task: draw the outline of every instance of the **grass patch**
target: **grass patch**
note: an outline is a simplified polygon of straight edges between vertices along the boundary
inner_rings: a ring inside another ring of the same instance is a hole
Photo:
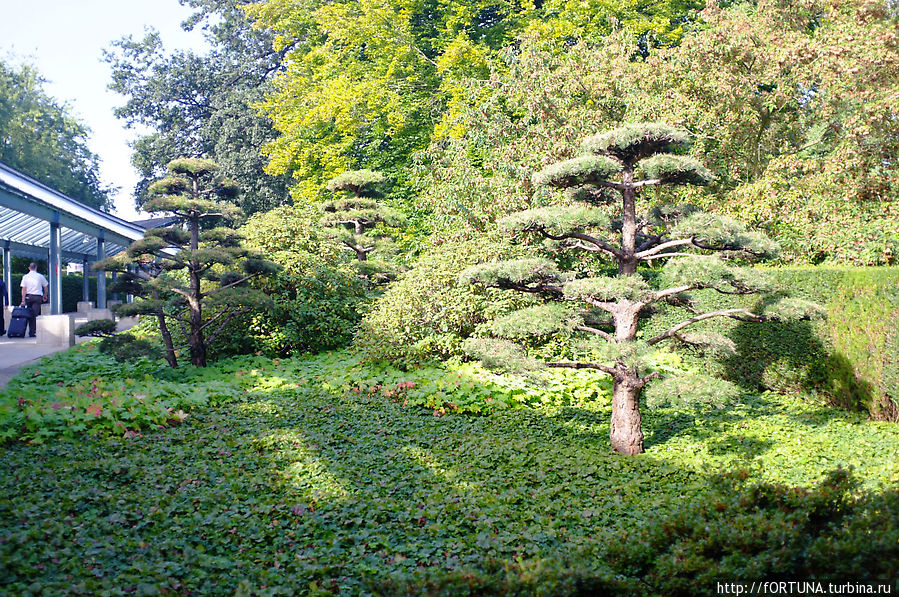
[[[872,562],[866,548],[889,565],[899,542],[890,491],[899,481],[896,426],[770,393],[726,409],[703,412],[656,410],[644,417],[648,453],[637,458],[621,457],[608,448],[609,405],[602,395],[529,402],[530,408],[497,408],[488,417],[436,412],[384,395],[386,372],[365,380],[353,359],[340,353],[295,360],[234,359],[207,370],[181,370],[182,387],[219,382],[239,392],[225,402],[192,409],[183,424],[118,436],[85,435],[38,445],[6,443],[0,465],[0,563],[6,591],[15,594],[233,594],[288,595],[308,593],[575,594],[584,586],[641,594],[666,593],[662,579],[688,572],[670,569],[678,553],[699,553],[690,561],[723,565],[726,554],[703,551],[689,539],[707,534],[700,529],[738,519],[761,533],[747,549],[759,578],[778,573],[800,573],[823,543],[840,546],[838,532],[873,527],[884,546],[866,538],[851,561],[862,570]],[[756,557],[765,544],[792,533],[809,539],[789,542],[794,560]],[[773,507],[783,524],[763,528],[751,517]],[[826,470],[852,468],[857,482],[827,481]],[[626,536],[637,551],[608,549]],[[657,529],[671,524],[670,541]]]

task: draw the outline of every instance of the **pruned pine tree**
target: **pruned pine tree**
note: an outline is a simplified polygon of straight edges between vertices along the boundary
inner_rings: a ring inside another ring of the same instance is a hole
[[[345,171],[330,181],[327,186],[328,190],[350,196],[328,202],[323,205],[324,216],[321,221],[323,225],[335,230],[335,238],[347,249],[354,253],[359,274],[372,281],[387,281],[395,275],[395,268],[382,259],[370,258],[370,254],[377,252],[382,254],[390,251],[393,241],[388,232],[376,228],[380,223],[383,227],[394,228],[405,225],[406,219],[404,215],[397,211],[379,204],[376,199],[377,195],[376,186],[385,179],[382,174],[368,170]]]
[[[224,326],[236,317],[270,302],[265,294],[247,286],[249,279],[277,271],[278,266],[243,247],[241,236],[234,230],[224,227],[206,228],[205,222],[234,219],[241,211],[225,199],[234,197],[237,188],[229,181],[216,177],[217,165],[208,159],[184,158],[171,161],[167,167],[171,175],[152,184],[149,190],[152,197],[143,207],[150,212],[166,212],[178,218],[178,223],[170,227],[147,230],[144,239],[133,242],[124,254],[100,262],[96,268],[123,272],[116,282],[116,290],[134,295],[141,299],[118,308],[119,315],[150,314],[156,315],[166,349],[166,358],[172,367],[177,366],[176,349],[167,320],[172,319],[185,331],[192,365],[205,367],[207,349]]]
[[[584,139],[581,156],[548,166],[533,175],[534,184],[566,190],[573,201],[569,206],[536,208],[513,214],[500,221],[501,229],[512,238],[530,236],[542,239],[553,257],[570,250],[582,251],[618,266],[618,276],[582,276],[561,270],[553,259],[537,258],[481,264],[461,274],[464,282],[528,293],[541,297],[545,302],[505,315],[490,324],[491,338],[469,339],[467,350],[489,365],[590,369],[605,372],[614,379],[610,438],[614,451],[634,455],[644,451],[639,400],[644,387],[661,373],[650,370],[651,355],[660,342],[673,341],[725,350],[734,348],[726,337],[690,334],[687,328],[701,321],[722,316],[748,322],[814,317],[820,310],[812,304],[789,299],[770,302],[763,312],[740,307],[699,313],[687,293],[699,289],[712,289],[725,294],[743,295],[766,291],[766,285],[752,269],[733,267],[730,258],[764,258],[776,253],[777,246],[762,234],[748,231],[732,220],[685,209],[637,210],[637,200],[645,189],[662,185],[707,184],[713,175],[695,159],[675,152],[685,149],[689,141],[687,133],[660,123],[635,123]],[[563,331],[581,338],[573,359],[542,363],[529,358],[521,344]],[[664,303],[688,308],[692,316],[651,338],[638,339],[638,322]],[[664,392],[721,394],[727,382],[690,377],[659,380]],[[650,283],[638,274],[638,266],[665,261],[659,282]],[[681,391],[678,385],[699,384]]]

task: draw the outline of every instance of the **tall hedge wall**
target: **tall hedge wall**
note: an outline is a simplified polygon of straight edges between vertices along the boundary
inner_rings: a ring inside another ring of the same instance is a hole
[[[751,390],[810,391],[825,397],[830,403],[852,409],[865,409],[876,419],[899,421],[899,267],[845,268],[806,267],[768,270],[779,289],[790,295],[814,301],[826,307],[828,315],[825,321],[788,324],[756,324],[722,320],[705,323],[705,329],[729,335],[738,347],[737,355],[712,362],[718,374]],[[713,291],[703,291],[694,296],[702,310],[712,310],[742,303],[748,306],[756,299],[721,295]],[[648,336],[682,319],[685,313],[671,309],[648,321],[644,333]]]

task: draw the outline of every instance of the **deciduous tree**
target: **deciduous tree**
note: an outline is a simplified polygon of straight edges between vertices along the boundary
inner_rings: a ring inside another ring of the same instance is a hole
[[[81,202],[96,208],[108,210],[112,207],[110,196],[111,189],[102,184],[99,173],[99,158],[87,146],[88,129],[72,116],[68,108],[47,95],[43,89],[44,79],[33,67],[26,65],[17,68],[0,62],[0,161]]]
[[[588,2],[515,2],[508,0],[447,1],[409,0],[298,3],[292,0],[266,0],[249,4],[246,10],[261,26],[277,33],[281,44],[292,44],[285,71],[277,77],[275,92],[269,94],[263,106],[281,135],[267,147],[272,159],[269,170],[274,173],[293,173],[297,181],[295,196],[306,201],[318,196],[330,178],[348,168],[369,167],[383,172],[394,182],[393,195],[410,200],[415,181],[406,175],[415,154],[426,148],[446,122],[455,101],[464,101],[464,79],[488,80],[492,66],[501,70],[515,61],[502,49],[516,45],[520,33],[537,30],[557,50],[580,38],[598,41],[615,29],[627,31],[647,47],[676,42],[703,2],[696,0],[592,0]]]
[[[238,201],[246,215],[289,203],[288,176],[266,174],[263,169],[267,161],[260,148],[274,139],[275,133],[270,120],[258,114],[254,107],[271,88],[271,80],[282,67],[282,62],[289,45],[278,51],[273,48],[271,32],[253,29],[236,0],[181,0],[198,11],[182,26],[197,35],[204,34],[209,47],[207,52],[187,51],[167,52],[158,33],[152,31],[139,40],[129,36],[114,43],[104,55],[112,70],[111,89],[126,97],[126,102],[115,113],[130,126],[149,127],[150,132],[139,136],[134,146],[133,163],[142,176],[136,191],[138,205],[149,199],[146,192],[151,182],[164,173],[167,162],[180,156],[207,156],[216,161],[224,174],[238,181],[241,192]]]

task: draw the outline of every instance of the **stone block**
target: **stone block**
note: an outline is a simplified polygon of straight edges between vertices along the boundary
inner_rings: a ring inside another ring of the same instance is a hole
[[[91,309],[86,313],[88,322],[89,321],[104,319],[114,319],[111,309],[108,308],[104,309]]]
[[[95,306],[93,301],[79,301],[77,304],[76,312],[84,314],[89,312]]]
[[[122,317],[118,318],[117,323],[117,327],[116,329],[118,332],[125,331],[137,325],[138,321],[138,317],[136,316],[134,317]]]
[[[74,324],[74,318],[68,314],[63,314],[59,315],[43,315],[37,318],[37,334],[36,343],[39,345],[60,346],[66,347],[75,345]]]

